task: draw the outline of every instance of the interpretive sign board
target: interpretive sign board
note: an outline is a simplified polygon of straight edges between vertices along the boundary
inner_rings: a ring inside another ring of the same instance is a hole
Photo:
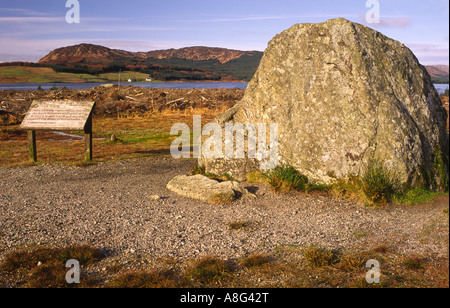
[[[91,102],[67,101],[43,101],[39,102],[33,102],[21,125],[21,129],[26,130],[62,130],[85,131],[86,125],[94,107],[95,103]]]
[[[92,160],[92,114],[95,107],[95,102],[71,101],[65,100],[63,101],[37,101],[33,102],[24,119],[21,125],[21,129],[29,131],[28,135],[30,159],[35,162],[37,161],[36,148],[36,131],[40,130],[61,131],[85,131],[85,156],[86,160]]]

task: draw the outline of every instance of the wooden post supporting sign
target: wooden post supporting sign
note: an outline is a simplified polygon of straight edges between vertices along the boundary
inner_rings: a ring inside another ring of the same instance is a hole
[[[92,151],[92,142],[93,138],[92,125],[93,127],[92,120],[92,116],[90,116],[86,123],[86,126],[84,131],[85,133],[85,160],[88,161],[92,161],[93,156]]]
[[[30,131],[28,131],[28,145],[30,161],[35,162],[37,161],[36,141],[36,131],[32,130]]]

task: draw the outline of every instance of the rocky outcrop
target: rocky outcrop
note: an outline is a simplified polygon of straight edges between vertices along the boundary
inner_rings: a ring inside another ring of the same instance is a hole
[[[242,123],[277,123],[279,127],[279,163],[291,165],[315,183],[330,183],[353,176],[361,175],[372,159],[382,161],[387,168],[393,171],[400,182],[406,186],[424,186],[442,189],[447,186],[449,137],[446,128],[447,114],[426,70],[406,46],[367,27],[341,18],[317,24],[297,24],[278,35],[269,43],[257,72],[249,85],[243,100],[234,108],[215,120],[222,125],[227,122]],[[206,159],[202,157],[199,162],[208,172],[219,174],[227,173],[238,179],[243,179],[250,168],[258,165],[246,159]]]

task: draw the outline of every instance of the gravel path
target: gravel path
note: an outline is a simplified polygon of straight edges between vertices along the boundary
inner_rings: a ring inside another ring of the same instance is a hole
[[[90,244],[103,248],[115,256],[126,256],[138,253],[157,258],[170,257],[185,259],[209,255],[227,258],[235,258],[255,252],[271,252],[280,245],[306,245],[313,244],[335,249],[358,249],[387,245],[399,253],[448,256],[448,214],[443,211],[448,208],[448,197],[444,196],[432,204],[415,206],[392,206],[381,208],[367,208],[360,204],[348,201],[300,194],[274,194],[266,186],[249,184],[250,190],[256,193],[257,198],[243,198],[232,204],[220,206],[181,197],[167,190],[165,186],[174,176],[190,172],[193,162],[168,159],[143,159],[99,164],[87,167],[73,167],[56,165],[43,165],[28,167],[0,168],[0,256],[19,247],[38,243],[59,246],[71,244]],[[228,223],[245,220],[249,225],[243,230],[231,230]],[[159,200],[152,200],[153,195],[162,196]]]

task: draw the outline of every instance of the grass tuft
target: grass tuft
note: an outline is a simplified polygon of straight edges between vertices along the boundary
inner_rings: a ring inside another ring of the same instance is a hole
[[[234,270],[232,266],[228,263],[220,259],[213,257],[207,256],[195,262],[193,266],[187,270],[188,276],[192,277],[195,280],[202,284],[209,284],[220,283],[229,278]]]
[[[261,172],[262,171],[257,170],[249,173],[246,176],[246,180],[250,183],[265,184],[269,184],[269,178],[266,174]]]
[[[182,286],[182,282],[178,276],[174,272],[170,270],[155,270],[151,271],[147,271],[141,272],[133,271],[127,272],[122,274],[117,277],[107,285],[110,288],[173,288],[177,288]]]
[[[229,228],[233,230],[239,230],[244,229],[250,226],[250,222],[248,221],[233,221],[228,224]]]
[[[251,268],[260,267],[270,262],[270,258],[268,255],[262,254],[251,254],[251,255],[245,258],[241,263],[243,267],[247,268]]]
[[[205,175],[206,173],[206,167],[204,166],[200,166],[197,161],[194,164],[193,170],[191,172],[192,175]]]
[[[319,267],[331,265],[335,262],[335,257],[334,253],[330,250],[326,249],[313,245],[311,245],[305,250],[304,255],[308,263],[314,267]]]
[[[420,257],[415,256],[411,256],[411,257],[404,258],[406,259],[401,263],[407,268],[413,270],[417,270],[424,269],[424,259]]]
[[[219,194],[215,194],[210,197],[209,202],[213,204],[222,205],[232,203],[234,200],[235,202],[235,196],[230,194],[222,193],[217,193]]]
[[[367,253],[355,253],[351,254],[346,254],[339,257],[339,261],[338,265],[339,269],[344,270],[348,272],[351,272],[365,269],[365,263],[370,259],[370,255]]]
[[[368,200],[372,204],[383,204],[390,203],[393,199],[397,192],[397,183],[394,177],[392,172],[388,171],[381,162],[375,160],[370,162],[367,169],[365,173],[360,180],[360,186],[364,194]]]
[[[308,178],[299,172],[291,166],[279,166],[274,169],[268,173],[268,177],[270,186],[277,192],[286,191],[293,191],[291,190],[299,191],[303,191],[306,189],[308,182]]]

